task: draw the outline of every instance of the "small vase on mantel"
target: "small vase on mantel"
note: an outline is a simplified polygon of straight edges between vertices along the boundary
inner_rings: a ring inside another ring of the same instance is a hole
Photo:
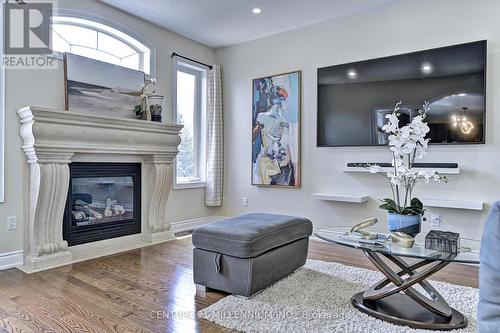
[[[162,122],[162,113],[164,106],[164,96],[160,95],[152,95],[148,97],[148,99],[149,109],[151,117],[151,121],[158,122]]]
[[[414,237],[421,231],[421,227],[422,215],[405,215],[394,213],[388,212],[387,217],[387,227],[390,232],[401,232],[405,233]]]

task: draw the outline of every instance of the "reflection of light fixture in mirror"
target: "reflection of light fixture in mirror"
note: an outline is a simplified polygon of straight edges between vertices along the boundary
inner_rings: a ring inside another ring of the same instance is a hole
[[[426,62],[422,64],[421,69],[422,73],[425,74],[431,74],[433,71],[433,65],[428,62]]]
[[[349,71],[348,69],[347,75],[350,79],[354,79],[357,78],[358,74],[356,71],[357,70],[351,69]]]
[[[452,121],[453,127],[458,128],[460,129],[462,133],[466,134],[470,134],[474,126],[472,122],[470,122],[466,116],[466,111],[469,109],[466,107],[462,107],[463,113],[458,113],[454,115],[452,115]]]

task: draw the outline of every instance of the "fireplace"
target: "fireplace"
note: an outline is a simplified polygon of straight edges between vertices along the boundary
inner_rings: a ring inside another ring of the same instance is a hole
[[[141,233],[141,164],[135,163],[74,163],[69,164],[70,174],[69,190],[65,209],[63,225],[63,238],[67,241],[69,246],[129,235]]]
[[[26,212],[24,234],[25,245],[23,270],[30,273],[71,263],[76,260],[109,254],[118,249],[126,249],[129,243],[136,247],[140,245],[159,243],[173,238],[168,217],[167,204],[172,183],[173,163],[177,153],[182,125],[151,122],[140,120],[105,117],[84,113],[52,110],[34,107],[26,107],[16,111],[19,117],[22,146],[29,169],[29,181],[25,181]],[[77,213],[79,220],[73,221],[73,193],[80,193],[78,200],[84,201],[83,206],[90,206],[96,200],[95,209],[106,209],[110,198],[110,209],[127,213],[111,219],[91,219]],[[122,193],[109,188],[118,185],[127,193],[128,202],[118,202],[122,197],[113,198],[102,193]],[[68,247],[68,240],[71,245],[112,237],[112,239],[94,244],[88,243],[84,246]],[[72,178],[98,178],[86,184],[81,180],[70,182],[70,168]],[[85,165],[80,162],[107,162],[107,164],[95,163]],[[136,165],[114,163],[135,161]],[[132,177],[128,178],[117,181],[113,177]],[[92,193],[93,188],[100,188],[101,192]],[[128,219],[131,211],[134,218]],[[125,238],[119,236],[133,234]],[[141,192],[140,187],[148,190]]]

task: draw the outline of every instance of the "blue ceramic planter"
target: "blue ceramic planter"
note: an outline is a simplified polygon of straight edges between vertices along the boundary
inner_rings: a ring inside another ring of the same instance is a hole
[[[402,232],[414,236],[418,234],[421,230],[421,215],[404,215],[392,213],[388,212],[387,221],[387,227],[390,232]]]

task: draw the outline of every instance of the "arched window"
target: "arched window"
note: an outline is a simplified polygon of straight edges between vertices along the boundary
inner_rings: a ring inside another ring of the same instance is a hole
[[[151,49],[135,38],[124,32],[105,24],[88,19],[72,17],[57,16],[52,18],[52,47],[54,51],[71,53],[144,72],[149,75],[152,75],[151,56]]]

